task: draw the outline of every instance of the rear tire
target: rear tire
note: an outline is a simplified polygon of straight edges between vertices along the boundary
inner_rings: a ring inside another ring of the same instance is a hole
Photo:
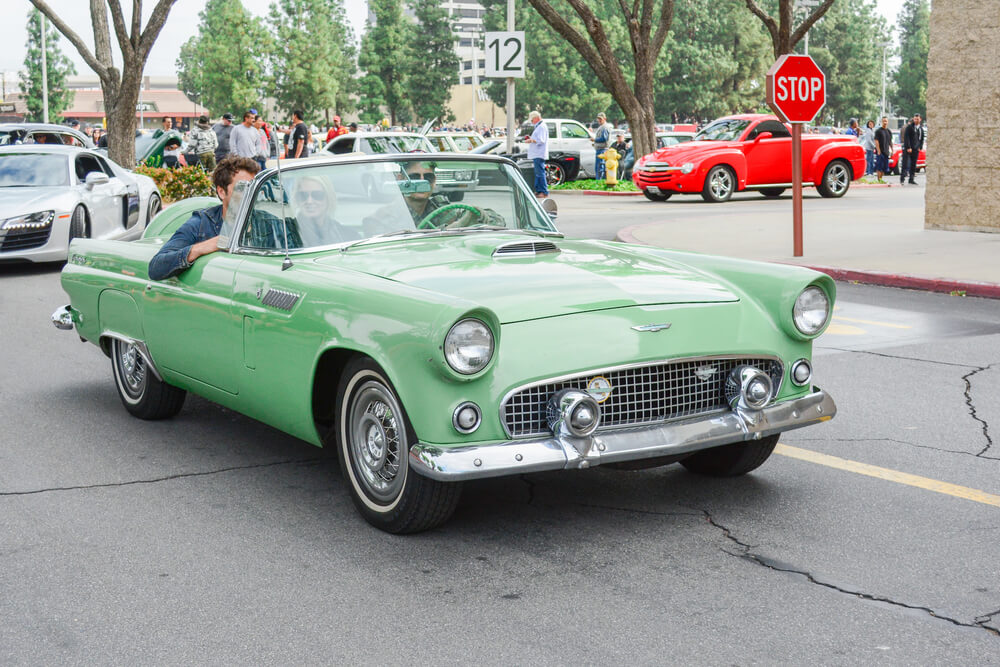
[[[729,200],[736,188],[736,178],[734,172],[728,166],[722,165],[717,165],[710,170],[706,177],[702,192],[702,196],[705,201],[719,203],[724,202]]]
[[[768,198],[777,198],[784,192],[786,188],[773,187],[775,188],[761,188],[760,191],[762,195]]]
[[[111,357],[114,377],[119,396],[126,410],[135,417],[146,420],[156,420],[173,417],[182,409],[187,393],[156,378],[135,345],[114,338],[112,342]]]
[[[849,189],[852,176],[850,166],[842,160],[834,160],[828,164],[824,170],[821,182],[817,185],[817,190],[821,196],[828,198],[838,198],[843,196]]]
[[[656,202],[665,202],[671,197],[673,193],[651,193],[646,190],[643,190],[643,194],[648,200]]]
[[[714,477],[734,477],[743,475],[759,467],[768,459],[778,442],[780,433],[757,440],[753,440],[716,447],[698,452],[681,461],[681,465],[691,472],[702,475]]]
[[[376,528],[395,534],[414,533],[435,527],[445,522],[454,512],[461,494],[461,484],[436,481],[409,470],[409,448],[417,440],[395,391],[381,369],[370,359],[358,357],[347,364],[338,387],[335,431],[338,458],[354,504],[365,519]]]

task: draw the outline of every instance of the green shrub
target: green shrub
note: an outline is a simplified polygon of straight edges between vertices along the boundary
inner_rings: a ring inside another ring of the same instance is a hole
[[[169,203],[183,199],[200,196],[215,196],[215,191],[210,176],[199,166],[191,166],[174,169],[153,167],[141,165],[134,169],[136,173],[143,174],[152,178],[160,191],[164,203]]]
[[[550,190],[600,190],[622,192],[639,191],[631,179],[619,179],[618,185],[609,186],[603,180],[587,179],[582,180],[570,181],[551,187]]]

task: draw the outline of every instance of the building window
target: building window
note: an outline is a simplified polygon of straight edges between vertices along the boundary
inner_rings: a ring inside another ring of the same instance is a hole
[[[485,68],[485,60],[482,60],[482,59],[478,61],[478,63],[477,67],[481,69]]]
[[[470,85],[474,82],[473,81],[472,77],[464,77],[462,80],[462,84],[465,85]]]
[[[469,38],[463,38],[459,40],[459,45],[462,47],[471,47],[473,44],[473,40]]]

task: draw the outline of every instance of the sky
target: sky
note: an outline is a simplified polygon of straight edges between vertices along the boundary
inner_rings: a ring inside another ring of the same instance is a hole
[[[145,71],[149,75],[176,75],[175,61],[181,45],[196,33],[199,22],[198,14],[205,5],[204,0],[178,0],[172,9],[165,25],[149,56]],[[8,7],[7,20],[0,22],[0,43],[9,45],[0,51],[0,71],[7,77],[16,77],[16,72],[24,67],[27,34],[25,24],[31,4],[26,0],[4,0],[4,5]],[[58,11],[70,25],[77,29],[82,39],[92,48],[93,41],[89,12],[89,3],[82,0],[49,0],[49,4]],[[343,0],[347,15],[358,38],[363,30],[367,13],[367,0]],[[905,0],[876,0],[879,11],[893,26]],[[78,74],[91,74],[92,70],[86,64],[75,48],[66,39],[60,39],[63,51],[75,64]],[[265,17],[272,0],[243,0],[244,6],[255,15]],[[143,13],[148,14],[155,4],[155,0],[145,0]],[[128,13],[131,3],[123,2]]]

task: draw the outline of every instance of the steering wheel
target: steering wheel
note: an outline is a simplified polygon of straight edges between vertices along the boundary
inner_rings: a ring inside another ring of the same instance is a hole
[[[437,229],[465,226],[469,224],[474,224],[483,217],[483,211],[475,206],[461,203],[453,203],[441,207],[431,212],[417,225],[418,229],[432,228]],[[441,220],[442,224],[438,224],[437,219],[445,217],[446,213],[451,213],[453,217],[449,220]]]

